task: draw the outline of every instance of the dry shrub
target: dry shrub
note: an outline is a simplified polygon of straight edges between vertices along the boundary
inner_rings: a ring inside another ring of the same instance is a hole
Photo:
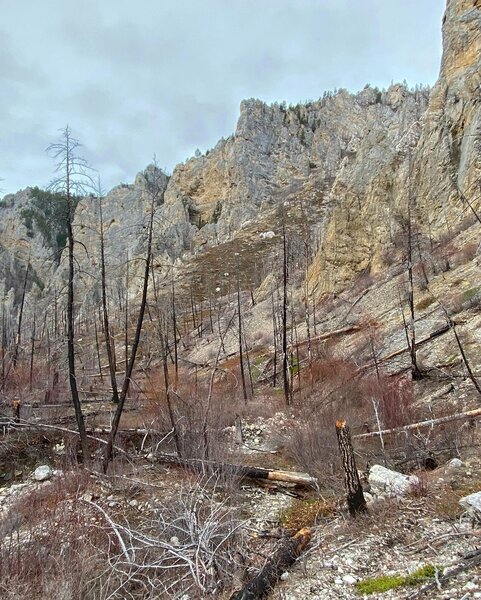
[[[85,472],[76,471],[43,484],[39,488],[24,495],[0,522],[0,597],[5,598],[47,598],[53,600],[64,600],[72,598],[94,598],[98,600],[112,600],[179,597],[184,593],[198,597],[214,596],[230,583],[233,570],[243,551],[244,543],[243,524],[239,512],[214,478],[200,479],[182,489],[175,500],[169,498],[146,512],[137,513],[132,522],[115,515],[101,502],[84,496],[90,482]]]
[[[229,497],[219,488],[217,478],[200,478],[181,490],[176,499],[161,501],[151,512],[139,516],[135,524],[118,521],[112,526],[123,540],[124,548],[113,548],[109,554],[108,575],[110,583],[115,584],[116,590],[108,597],[113,600],[155,598],[180,598],[184,595],[194,598],[219,597],[225,589],[231,585],[233,572],[240,567],[244,548],[243,522],[238,508],[232,504]]]
[[[452,263],[456,266],[462,265],[473,260],[476,256],[479,244],[475,242],[471,242],[473,243],[468,243],[461,247],[457,253],[453,255]]]
[[[397,427],[413,422],[417,416],[414,407],[414,388],[411,380],[407,377],[387,378],[381,376],[379,379],[374,377],[363,380],[366,397],[371,399],[371,404],[375,401],[380,417],[381,423],[384,429],[389,429]],[[372,423],[372,416],[370,420]]]
[[[362,376],[353,362],[327,355],[314,361],[306,371],[306,392],[291,429],[290,438],[285,445],[290,456],[306,471],[318,478],[322,487],[333,490],[340,490],[342,486],[342,478],[340,474],[340,461],[335,426],[336,419],[346,420],[353,433],[377,430],[379,426],[384,429],[396,427],[409,423],[416,419],[417,415],[413,405],[414,395],[412,381],[406,377],[390,378],[374,375]],[[379,440],[373,440],[374,456],[379,460]]]
[[[305,393],[302,403],[297,410],[295,420],[292,424],[288,439],[285,444],[288,455],[302,468],[318,479],[322,490],[339,492],[342,488],[343,482],[340,472],[340,461],[335,426],[336,419],[345,419],[352,428],[363,423],[372,413],[372,407],[366,402],[364,384],[354,363],[325,353],[323,357],[312,361],[310,366],[303,372]]]
[[[419,471],[414,474],[418,477],[411,482],[411,487],[409,493],[412,497],[416,498],[420,498],[428,496],[429,491],[429,481],[426,472],[422,471]]]
[[[481,288],[477,286],[463,291],[456,294],[452,297],[449,303],[449,309],[452,314],[456,314],[465,310],[473,308],[479,308],[481,301]]]
[[[144,412],[144,420],[146,427],[162,432],[169,432],[175,427],[180,452],[183,458],[221,459],[228,452],[225,428],[234,424],[237,412],[236,407],[243,405],[240,380],[237,366],[228,370],[218,369],[215,374],[203,372],[195,374],[185,371],[179,374],[179,381],[174,390],[172,386],[167,399],[163,375],[160,371],[154,372],[149,379],[146,395],[148,399]],[[162,449],[176,450],[175,435],[173,432],[161,445]],[[161,436],[152,436],[152,444],[154,448],[162,440]]]
[[[79,498],[87,485],[86,473],[73,472],[60,479],[56,479],[21,497],[0,522],[0,594],[2,598],[17,597],[62,599],[67,598],[98,597],[90,592],[95,589],[95,582],[104,565],[110,540],[86,512]],[[103,559],[99,560],[99,553],[104,553]]]
[[[343,480],[341,474],[341,465],[335,428],[336,414],[331,406],[331,410],[325,410],[322,414],[312,415],[308,418],[299,416],[293,424],[285,445],[285,450],[288,456],[300,467],[318,480],[321,493],[340,493],[343,488]]]
[[[432,296],[428,295],[415,304],[415,309],[418,310],[424,310],[430,306],[435,302],[435,298]]]

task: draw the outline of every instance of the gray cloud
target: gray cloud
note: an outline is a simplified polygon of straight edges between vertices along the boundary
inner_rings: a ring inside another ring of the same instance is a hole
[[[441,53],[440,26],[445,0],[280,0],[182,0],[175,3],[150,0],[84,0],[80,3],[69,0],[18,0],[2,4],[0,63],[2,82],[0,89],[0,174],[3,188],[9,192],[32,184],[47,185],[52,173],[52,162],[44,155],[44,148],[58,135],[58,129],[68,123],[84,145],[85,155],[100,172],[107,188],[130,179],[156,154],[161,165],[169,169],[199,148],[206,149],[234,131],[240,101],[245,97],[292,102],[320,97],[324,90],[342,87],[357,91],[368,82],[382,87],[406,78],[410,84],[435,82]]]

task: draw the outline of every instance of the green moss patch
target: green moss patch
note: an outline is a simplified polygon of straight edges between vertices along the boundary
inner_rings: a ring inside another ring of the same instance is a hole
[[[434,578],[436,571],[438,568],[431,564],[427,564],[408,575],[401,575],[397,574],[391,575],[384,575],[374,578],[370,578],[360,581],[355,584],[356,589],[359,594],[364,594],[381,593],[396,588],[408,586],[416,586],[424,583],[428,580]]]

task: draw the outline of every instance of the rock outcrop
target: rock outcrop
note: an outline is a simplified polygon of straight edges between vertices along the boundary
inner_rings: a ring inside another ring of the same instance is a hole
[[[268,105],[255,99],[242,101],[235,134],[218,142],[215,148],[176,167],[170,179],[163,176],[162,200],[157,207],[154,262],[159,271],[174,262],[182,273],[181,264],[189,264],[201,251],[218,247],[221,254],[229,252],[228,244],[247,229],[258,238],[266,230],[274,233],[258,252],[269,251],[269,242],[279,233],[283,210],[289,206],[288,226],[297,229],[306,220],[320,244],[309,273],[310,289],[318,294],[343,290],[361,273],[377,273],[384,268],[387,253],[392,249],[411,195],[417,227],[436,239],[466,215],[464,196],[476,204],[479,193],[481,122],[480,104],[481,8],[480,0],[448,0],[443,26],[444,49],[439,79],[431,93],[426,89],[411,90],[399,83],[384,91],[368,86],[356,95],[341,90],[305,104],[287,107],[283,104]],[[124,275],[116,268],[125,263],[128,252],[134,269],[143,250],[143,222],[149,204],[144,185],[148,169],[132,185],[115,187],[104,200],[104,217],[111,275],[120,280]],[[30,256],[40,280],[50,280],[57,265],[48,259],[48,246],[34,227],[30,232],[22,225],[21,214],[29,199],[29,190],[5,198],[0,209],[2,265],[0,275],[7,293],[13,286],[18,291],[18,263]],[[93,258],[81,259],[86,271],[97,269],[98,242],[96,201],[88,197],[80,202],[75,219],[75,231]],[[131,293],[135,296],[136,277],[133,272]]]

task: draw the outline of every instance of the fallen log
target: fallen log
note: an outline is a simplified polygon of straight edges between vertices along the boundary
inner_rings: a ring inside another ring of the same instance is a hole
[[[286,540],[276,552],[272,558],[266,563],[257,576],[256,576],[242,589],[234,593],[229,600],[260,600],[269,594],[283,573],[293,564],[303,551],[311,539],[311,532],[309,528],[303,528],[297,532],[294,536]]]
[[[317,485],[317,480],[313,477],[305,473],[262,468],[263,467],[254,467],[224,463],[219,463],[198,459],[184,459],[171,455],[156,455],[154,460],[163,463],[190,469],[199,472],[203,472],[210,471],[224,473],[233,477],[242,479],[249,478],[289,483],[315,488]]]
[[[331,338],[358,332],[362,330],[362,326],[358,325],[351,325],[335,330],[330,331],[311,338],[310,340],[303,340],[298,343],[300,347],[309,343],[326,340]]]
[[[430,419],[423,421],[393,428],[354,435],[352,437],[356,439],[366,439],[400,433],[423,428],[436,426],[442,424],[458,420],[467,420],[477,418],[481,416],[481,408],[459,413],[457,413],[434,419]]]
[[[429,335],[419,340],[416,344],[416,349],[437,337],[450,330],[448,325],[444,325],[444,326],[431,332]],[[381,356],[378,360],[378,362],[385,362],[403,354],[410,349],[406,347],[386,355],[387,356]],[[366,368],[373,365],[367,365],[361,368]]]

